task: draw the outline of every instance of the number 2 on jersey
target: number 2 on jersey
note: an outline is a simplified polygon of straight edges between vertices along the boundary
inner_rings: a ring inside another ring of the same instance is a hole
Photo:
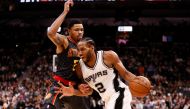
[[[101,94],[102,93],[106,91],[106,90],[103,85],[102,83],[99,83],[95,84],[95,86],[98,90]]]

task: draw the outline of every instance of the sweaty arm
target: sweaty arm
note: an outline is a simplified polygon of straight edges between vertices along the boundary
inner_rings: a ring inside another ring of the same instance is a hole
[[[67,0],[69,1],[65,2],[64,9],[64,11],[60,14],[58,18],[56,18],[56,19],[52,24],[49,29],[47,33],[48,37],[57,47],[58,53],[59,51],[59,49],[62,45],[65,49],[68,45],[68,41],[66,37],[65,36],[58,33],[57,32],[59,28],[65,19],[66,16],[70,9],[71,8],[69,7],[73,5],[73,1],[71,0]]]
[[[112,51],[105,51],[104,56],[104,62],[109,65],[112,65],[118,72],[121,77],[126,81],[130,82],[131,81],[135,78],[136,78],[136,75],[135,75],[126,69],[116,53]]]

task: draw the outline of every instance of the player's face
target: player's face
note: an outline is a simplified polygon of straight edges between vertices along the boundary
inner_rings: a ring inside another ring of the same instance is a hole
[[[92,50],[90,46],[86,44],[88,43],[84,42],[79,42],[77,45],[79,55],[82,60],[86,63],[90,61],[92,54]]]
[[[69,29],[68,33],[69,31],[69,34],[72,38],[73,39],[77,42],[81,40],[83,36],[84,32],[84,28],[82,24],[75,24]]]

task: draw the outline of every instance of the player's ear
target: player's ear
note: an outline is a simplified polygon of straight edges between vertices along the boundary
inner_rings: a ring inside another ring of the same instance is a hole
[[[68,36],[71,31],[71,29],[67,28],[67,30]]]

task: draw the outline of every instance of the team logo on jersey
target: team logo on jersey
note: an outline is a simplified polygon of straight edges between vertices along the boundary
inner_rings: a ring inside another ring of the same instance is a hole
[[[103,70],[105,71],[102,71],[95,73],[91,75],[86,78],[85,79],[86,82],[90,82],[91,81],[96,82],[96,79],[99,77],[107,75],[107,70]]]
[[[76,69],[76,67],[79,62],[79,60],[74,60],[73,66],[72,70],[75,71]]]

